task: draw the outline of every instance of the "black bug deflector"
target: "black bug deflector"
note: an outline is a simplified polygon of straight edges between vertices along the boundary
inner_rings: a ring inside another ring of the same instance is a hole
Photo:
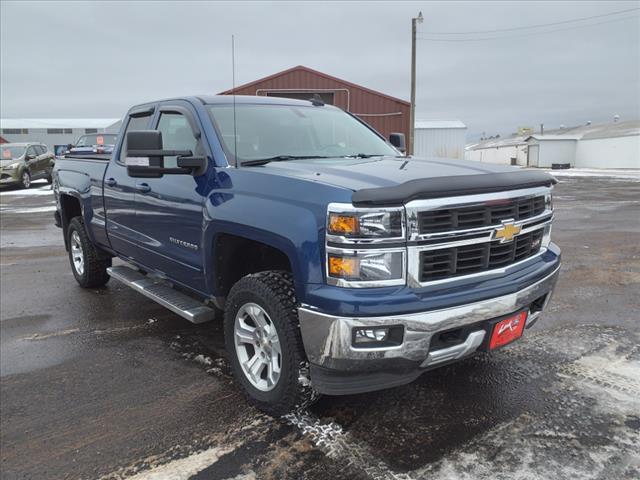
[[[352,196],[353,205],[359,206],[400,205],[412,200],[446,197],[497,192],[543,186],[551,186],[558,181],[546,172],[530,170],[522,170],[510,172],[483,174],[459,175],[447,177],[439,177],[411,180],[394,186],[364,189],[355,191]]]

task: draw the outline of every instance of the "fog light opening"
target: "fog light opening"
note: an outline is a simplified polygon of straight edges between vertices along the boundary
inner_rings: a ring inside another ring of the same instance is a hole
[[[389,347],[401,345],[403,336],[403,326],[375,327],[366,327],[357,327],[353,329],[352,344],[356,348],[372,348]]]

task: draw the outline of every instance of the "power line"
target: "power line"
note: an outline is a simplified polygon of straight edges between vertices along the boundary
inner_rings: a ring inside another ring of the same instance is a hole
[[[425,34],[434,35],[455,35],[478,34],[493,33],[513,31],[538,28],[565,24],[578,22],[615,15],[640,10],[640,7],[633,8],[587,17],[585,17],[550,23],[501,29],[477,31],[457,32],[424,32]]]
[[[589,27],[626,20],[640,18],[636,15],[604,21],[593,23],[586,25],[581,25],[565,28],[549,30],[540,32],[536,32],[514,35],[506,35],[489,37],[477,38],[455,39],[444,39],[436,38],[418,37],[419,40],[434,42],[470,42],[512,38],[534,36],[566,31]]]

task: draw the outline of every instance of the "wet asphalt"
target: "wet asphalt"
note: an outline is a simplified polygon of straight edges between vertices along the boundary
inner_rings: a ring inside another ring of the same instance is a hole
[[[552,237],[563,249],[563,269],[552,303],[543,318],[516,344],[491,355],[485,354],[425,374],[410,385],[380,392],[342,397],[325,397],[309,409],[284,419],[272,419],[248,407],[228,371],[220,322],[195,326],[113,280],[102,289],[79,289],[71,273],[60,231],[53,224],[53,198],[46,184],[36,183],[28,192],[0,189],[0,472],[2,479],[92,479],[97,478],[174,479],[276,479],[561,478],[634,479],[640,477],[640,183],[612,177],[561,177],[555,192],[556,219]]]

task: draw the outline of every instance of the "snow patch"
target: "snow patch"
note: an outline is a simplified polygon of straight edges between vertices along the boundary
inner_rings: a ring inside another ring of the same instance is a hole
[[[234,450],[235,446],[215,447],[195,454],[185,458],[178,459],[143,472],[127,477],[127,480],[185,480],[207,468],[217,462],[220,457]]]

